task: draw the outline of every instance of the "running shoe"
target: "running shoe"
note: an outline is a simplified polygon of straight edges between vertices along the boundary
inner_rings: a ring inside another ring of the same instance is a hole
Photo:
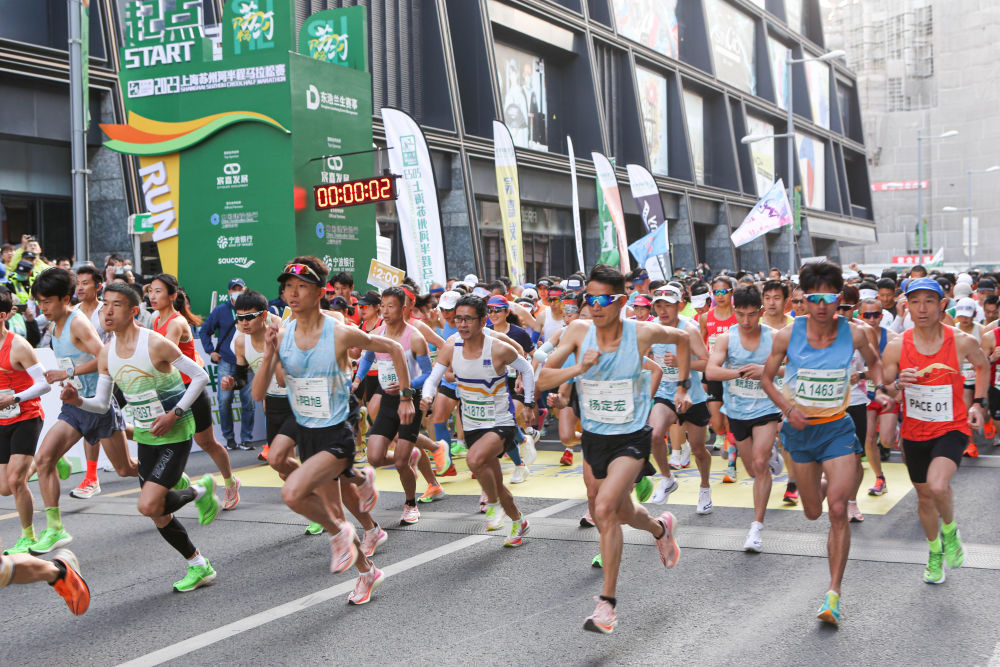
[[[69,478],[72,472],[72,465],[63,457],[57,460],[56,465],[57,473],[60,479],[64,481]]]
[[[189,566],[187,574],[184,578],[173,585],[174,592],[184,593],[193,591],[203,586],[210,585],[216,578],[217,574],[206,557],[204,566]]]
[[[850,522],[855,523],[859,523],[864,521],[864,517],[857,503],[855,502],[848,501],[847,506],[847,514]]]
[[[437,476],[442,477],[448,477],[457,476],[457,471],[453,462],[446,471],[437,475]]]
[[[255,448],[251,441],[242,441],[238,446],[238,450],[243,451],[253,451]]]
[[[73,541],[73,537],[64,529],[56,529],[46,528],[30,548],[31,555],[42,555],[56,550],[69,544]]]
[[[374,467],[367,466],[360,471],[365,480],[357,489],[360,499],[360,510],[364,513],[370,512],[375,508],[378,498],[378,492],[375,486],[375,481],[376,473]]]
[[[965,552],[958,529],[954,532],[950,534],[942,530],[942,539],[946,563],[950,569],[957,569],[963,565],[965,556]]]
[[[101,487],[98,479],[94,479],[90,480],[85,478],[80,484],[79,486],[69,492],[70,497],[78,499],[89,499],[101,493]]]
[[[640,503],[644,503],[648,501],[653,491],[653,485],[647,476],[643,476],[635,486],[635,493],[636,497]]]
[[[723,446],[725,441],[723,436],[714,433],[713,430],[714,438],[711,445],[713,451],[719,451]]]
[[[449,448],[450,449],[449,443],[448,443],[443,440],[435,442],[438,446],[436,450],[433,453],[433,457],[435,468],[435,473],[440,474],[449,468],[451,464]]]
[[[15,544],[14,546],[3,551],[3,555],[29,554],[30,550],[34,545],[36,540],[33,538],[22,536]]]
[[[681,450],[672,450],[671,456],[668,461],[668,464],[670,468],[675,470],[681,468]]]
[[[517,484],[526,482],[530,473],[527,465],[523,464],[519,466],[515,466],[514,472],[512,473],[511,480],[511,484]]]
[[[318,535],[323,533],[325,529],[320,523],[312,522],[307,526],[305,530],[305,534],[310,535]]]
[[[386,577],[384,573],[373,564],[368,572],[361,574],[358,579],[354,590],[349,594],[348,601],[350,605],[360,605],[365,604],[370,601],[372,593],[383,583]]]
[[[737,470],[736,466],[731,464],[727,468],[727,472],[723,475],[722,482],[725,483],[736,483],[738,478]]]
[[[494,504],[487,504],[486,509],[486,519],[487,517],[486,528],[487,531],[495,531],[500,529],[503,527],[506,516],[499,502]]]
[[[466,458],[468,450],[463,440],[457,440],[452,443],[451,448],[451,454],[452,458]]]
[[[400,520],[400,525],[413,525],[419,522],[420,513],[417,507],[405,504]]]
[[[665,478],[660,480],[655,491],[652,495],[651,502],[658,504],[665,504],[668,500],[670,494],[677,490],[679,485],[675,477],[672,474],[669,478]]]
[[[585,620],[584,629],[589,631],[610,634],[612,633],[617,622],[617,616],[614,607],[608,602],[599,598],[595,598],[599,602],[592,615]]]
[[[696,507],[696,513],[702,515],[711,513],[713,508],[711,496],[711,488],[699,488],[699,495]]]
[[[825,622],[835,626],[839,625],[841,615],[839,607],[840,595],[832,591],[827,591],[824,602],[817,614],[817,618]]]
[[[428,503],[444,498],[447,495],[440,485],[435,483],[428,486],[425,492],[421,496],[417,498],[417,502]]]
[[[257,459],[265,462],[268,460],[269,452],[269,444],[264,444],[261,450],[258,454]]]
[[[927,565],[923,574],[923,582],[931,584],[941,584],[945,582],[946,576],[946,571],[943,565],[944,553],[940,551],[936,551],[930,550]]]
[[[177,483],[174,485],[173,490],[185,490],[191,486],[191,482],[190,478],[187,474],[182,472],[181,476]]]
[[[880,476],[876,478],[876,481],[873,487],[868,490],[868,496],[879,496],[884,495],[887,491],[887,486],[885,478]]]
[[[772,477],[780,475],[784,469],[784,461],[776,445],[772,445],[772,450],[771,457],[769,461],[769,467]]]
[[[213,477],[208,474],[204,474],[194,485],[204,487],[204,492],[202,497],[194,501],[199,513],[199,525],[208,525],[212,523],[218,514],[220,507],[219,502],[215,495],[216,484]]]
[[[681,449],[680,462],[680,467],[684,469],[688,468],[691,464],[691,448],[689,443],[686,440],[682,445]]]
[[[783,495],[783,503],[790,505],[797,505],[799,497],[797,489],[797,485],[793,482],[786,483],[786,489]]]
[[[233,510],[239,504],[240,498],[239,492],[241,485],[240,478],[233,476],[234,485],[225,487],[225,492],[222,505],[222,509],[226,511]]]
[[[680,549],[676,542],[674,535],[676,527],[676,520],[673,514],[669,512],[663,512],[660,516],[658,520],[665,530],[661,536],[655,539],[655,541],[661,560],[665,567],[670,568],[675,567],[680,557]]]
[[[573,461],[574,457],[572,450],[567,448],[560,459],[560,464],[563,466],[569,466],[573,465]]]
[[[64,569],[63,573],[52,585],[54,589],[65,601],[71,612],[75,615],[83,615],[89,607],[90,599],[90,591],[86,581],[81,577],[79,562],[76,556],[71,550],[62,549],[52,553],[52,560],[61,564]]]
[[[973,458],[977,458],[979,455],[978,447],[972,439],[970,439],[966,448],[963,453],[963,456]]]
[[[373,529],[364,531],[361,543],[361,552],[367,557],[374,555],[376,549],[387,541],[388,537],[388,533],[377,524]]]
[[[760,553],[762,549],[762,540],[761,533],[764,525],[760,522],[754,521],[751,525],[749,532],[744,545],[744,551],[756,553]]]
[[[353,525],[348,522],[343,522],[341,530],[337,534],[330,537],[331,555],[331,573],[337,573],[344,572],[355,564],[358,556],[358,550],[355,542],[356,534]]]
[[[522,446],[522,460],[527,465],[532,465],[537,458],[537,450],[536,446],[542,435],[536,429],[529,427],[525,431],[526,438]]]
[[[518,547],[522,545],[524,536],[528,533],[529,529],[528,520],[522,517],[520,521],[513,522],[510,535],[506,538],[504,546],[507,547]]]
[[[602,559],[601,554],[598,554],[592,559],[591,566],[595,568],[603,568],[603,563]]]
[[[989,419],[983,428],[983,434],[985,439],[992,441],[997,437],[997,431],[994,422]]]
[[[230,438],[226,440],[228,441],[226,446],[228,450],[235,451],[239,448],[234,438]]]
[[[592,527],[596,527],[596,523],[593,519],[591,515],[589,508],[586,513],[582,516],[579,522],[581,527],[584,527],[588,528]]]
[[[486,493],[482,492],[479,501],[479,513],[485,513],[487,508],[487,503],[488,505]]]

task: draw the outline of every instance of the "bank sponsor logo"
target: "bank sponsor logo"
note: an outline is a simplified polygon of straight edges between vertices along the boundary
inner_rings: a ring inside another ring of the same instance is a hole
[[[253,235],[235,235],[231,236],[221,235],[217,239],[217,245],[219,249],[223,249],[241,247],[253,247],[254,243],[254,239]]]

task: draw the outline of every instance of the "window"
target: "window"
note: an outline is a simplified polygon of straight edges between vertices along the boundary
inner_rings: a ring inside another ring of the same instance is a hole
[[[502,101],[502,110],[504,121],[510,131],[515,146],[548,151],[547,132],[547,101],[544,60],[540,57],[498,42],[495,45],[495,56]]]
[[[650,168],[654,174],[668,175],[667,116],[667,86],[666,79],[653,71],[637,66],[635,69],[640,108]]]
[[[710,36],[714,57],[715,74],[719,80],[756,95],[756,86],[754,36],[754,20],[724,0],[707,0],[705,7],[708,18]]]
[[[64,51],[68,49],[67,5],[65,0],[35,0],[31,2],[2,2],[3,17],[0,21],[0,39],[6,39]],[[106,56],[103,35],[102,3],[92,2],[89,9],[90,49],[91,58],[104,60]]]
[[[705,180],[705,151],[704,128],[704,100],[702,96],[691,91],[684,90],[684,100],[685,114],[687,122],[695,175],[695,183],[704,184]]]
[[[679,59],[679,36],[676,12],[677,0],[612,0],[613,9],[618,33],[624,37],[674,59]]]

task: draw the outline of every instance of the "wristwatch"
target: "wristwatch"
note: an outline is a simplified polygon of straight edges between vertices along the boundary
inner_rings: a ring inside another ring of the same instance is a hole
[[[882,391],[882,392],[887,394],[887,389],[886,385],[882,384],[880,384],[875,386],[875,390],[878,391]]]
[[[971,402],[974,404],[978,404],[981,407],[985,409],[986,407],[986,399],[983,397],[974,397]]]
[[[690,378],[680,381],[678,381],[677,385],[682,388],[686,390],[690,389],[691,383],[691,382]]]
[[[173,410],[173,414],[177,417],[179,418],[183,416],[184,414],[184,410],[176,406]]]
[[[66,370],[67,376],[67,377],[71,379],[75,377],[75,366],[71,366],[70,368]]]
[[[533,408],[535,407],[535,403],[533,401],[531,402],[524,402],[524,406],[527,408]]]
[[[400,390],[400,394],[401,398],[407,399],[411,399],[416,395],[416,390],[412,387],[408,387]]]
[[[19,404],[21,401],[21,397],[16,395],[13,398],[13,403],[15,404]]]

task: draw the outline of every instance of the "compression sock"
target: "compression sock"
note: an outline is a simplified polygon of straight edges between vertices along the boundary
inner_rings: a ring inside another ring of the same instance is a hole
[[[97,461],[93,461],[87,460],[86,465],[85,481],[97,481]]]
[[[189,539],[187,532],[175,517],[167,525],[157,529],[162,537],[186,559],[190,559],[196,554],[196,549]]]
[[[954,519],[951,523],[942,523],[942,533],[949,536],[954,534],[957,530],[957,523]]]
[[[173,490],[168,491],[164,499],[163,515],[171,514],[190,502],[196,500],[196,486],[194,485],[181,491]]]
[[[188,567],[195,567],[199,566],[203,567],[207,565],[206,559],[199,553],[192,558],[188,560]]]
[[[36,538],[35,532],[32,524],[26,527],[22,527],[22,536],[31,540],[35,540]]]
[[[225,488],[230,488],[234,486],[235,486],[235,479],[234,477],[230,477],[228,478],[224,478],[224,482]]]
[[[451,433],[446,422],[439,423],[434,424],[435,439],[439,441],[443,441],[450,444],[451,440]]]
[[[939,535],[933,540],[928,540],[928,544],[931,552],[937,553],[941,553],[943,549],[942,544],[941,536]]]
[[[58,507],[45,508],[45,512],[47,521],[47,528],[58,531],[63,529],[63,525],[61,521],[60,508]]]
[[[616,597],[612,597],[601,595],[600,594],[599,599],[600,599],[609,603],[610,603],[613,608],[616,607],[616,601],[617,603]]]

